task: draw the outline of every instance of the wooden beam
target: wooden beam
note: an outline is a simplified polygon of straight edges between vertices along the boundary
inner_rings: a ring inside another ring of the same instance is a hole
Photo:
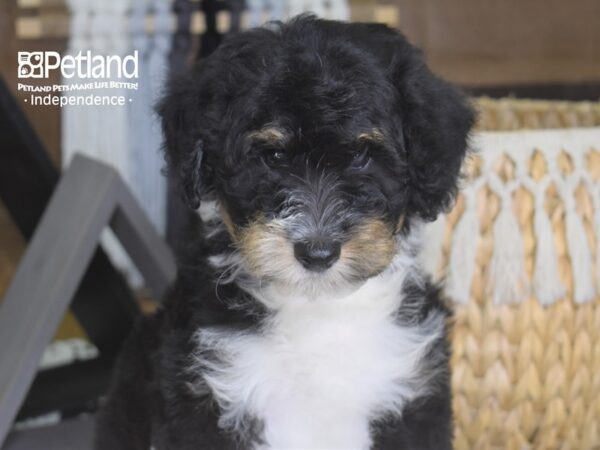
[[[4,438],[36,373],[41,356],[71,300],[92,259],[103,228],[109,225],[158,298],[175,277],[176,269],[175,262],[168,248],[147,219],[114,168],[76,154],[71,165],[61,179],[47,207],[20,263],[0,308],[0,340],[3,344],[3,356],[0,365],[0,444]]]

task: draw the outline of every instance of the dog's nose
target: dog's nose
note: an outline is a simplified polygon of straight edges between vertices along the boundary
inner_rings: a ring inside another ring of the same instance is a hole
[[[329,242],[317,241],[310,241],[308,242],[299,242],[294,244],[294,253],[297,260],[308,270],[318,272],[324,271],[333,265],[340,255],[341,249],[341,243],[333,241]]]

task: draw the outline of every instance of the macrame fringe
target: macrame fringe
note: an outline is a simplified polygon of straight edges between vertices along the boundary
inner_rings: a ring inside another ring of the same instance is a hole
[[[597,292],[600,293],[600,236],[596,234],[596,262],[595,260],[596,268],[596,274]],[[600,230],[600,211],[597,211],[595,215],[596,219],[595,220],[595,230]]]
[[[447,220],[445,215],[439,215],[437,219],[433,222],[424,224],[422,236],[423,247],[420,255],[421,263],[424,269],[436,280],[441,279],[440,272],[442,249]]]
[[[480,236],[480,228],[479,219],[477,211],[474,192],[464,193],[472,195],[465,196],[465,210],[456,227],[453,236],[450,252],[450,259],[446,284],[446,292],[456,303],[465,304],[469,302],[473,276],[476,264],[476,251]]]
[[[543,207],[543,202],[540,201],[536,206],[534,217],[534,227],[536,238],[536,249],[533,282],[536,296],[542,305],[551,305],[565,295],[565,289],[561,281],[558,268],[558,257],[555,246],[552,225]]]
[[[596,279],[597,293],[600,293],[600,189],[594,189],[593,186],[590,190],[592,196],[592,200],[594,207],[594,225],[596,246],[595,250],[596,254],[595,262],[596,268]]]
[[[522,234],[516,217],[511,210],[511,201],[510,197],[504,200],[499,214],[494,225],[494,248],[490,268],[490,276],[488,287],[494,304],[508,304],[521,302],[526,295],[527,282],[525,275],[524,247]]]
[[[592,273],[592,258],[585,228],[581,218],[575,209],[575,205],[567,205],[566,212],[566,236],[572,270],[574,290],[574,299],[576,303],[581,304],[591,301],[595,295]]]

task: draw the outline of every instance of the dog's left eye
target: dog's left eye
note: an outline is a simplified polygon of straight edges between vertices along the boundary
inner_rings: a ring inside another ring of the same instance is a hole
[[[282,149],[278,148],[266,148],[268,149],[263,149],[261,153],[261,157],[266,164],[270,166],[282,164],[286,158],[286,154]]]
[[[360,170],[364,169],[369,165],[371,161],[371,157],[370,157],[368,152],[368,148],[365,147],[353,153],[352,158],[349,165],[349,168],[355,170]]]

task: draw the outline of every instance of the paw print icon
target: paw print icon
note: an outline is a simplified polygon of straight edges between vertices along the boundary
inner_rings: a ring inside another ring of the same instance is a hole
[[[44,78],[43,64],[44,64],[43,52],[18,52],[18,78]]]

